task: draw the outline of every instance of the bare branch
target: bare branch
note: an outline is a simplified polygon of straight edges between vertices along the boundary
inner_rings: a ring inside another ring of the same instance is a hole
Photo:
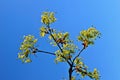
[[[36,51],[38,52],[45,53],[53,55],[57,55],[54,53],[45,51],[39,50]]]
[[[83,47],[78,54],[73,60],[73,64],[75,60],[75,59],[80,56],[80,55],[85,48]]]

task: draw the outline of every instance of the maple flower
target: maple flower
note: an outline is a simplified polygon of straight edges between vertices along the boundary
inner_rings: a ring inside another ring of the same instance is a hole
[[[38,40],[33,37],[35,36],[29,35],[28,36],[24,36],[24,39],[20,47],[20,51],[22,51],[18,53],[18,59],[21,59],[23,63],[27,63],[31,62],[31,59],[29,58],[29,54],[32,53],[32,49],[33,49],[35,44],[37,41]]]
[[[86,30],[81,31],[79,36],[78,37],[78,41],[82,41],[83,43],[84,48],[88,47],[88,45],[93,44],[94,44],[94,40],[98,37],[100,36],[100,32],[97,30],[95,29],[97,28],[91,27]]]
[[[46,25],[48,25],[56,21],[56,19],[54,15],[54,12],[43,12],[42,16],[41,17],[41,22]]]
[[[51,34],[53,35],[53,36],[56,41],[56,43],[55,43],[51,35],[49,37],[50,40],[52,40],[51,44],[53,44],[55,46],[57,42],[59,44],[65,45],[63,44],[66,44],[70,42],[69,35],[69,33],[67,32],[64,33],[60,32],[55,32]]]
[[[93,78],[95,78],[95,80],[99,80],[99,74],[96,68],[95,68],[93,72]]]
[[[46,27],[42,26],[40,29],[40,36],[42,37],[46,36],[44,35],[48,33],[48,32]]]

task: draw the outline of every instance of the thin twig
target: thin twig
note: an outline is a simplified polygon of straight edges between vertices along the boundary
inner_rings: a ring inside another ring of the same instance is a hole
[[[72,72],[76,70],[76,69],[75,67],[72,71]]]
[[[45,53],[53,55],[57,55],[54,53],[45,51],[39,50],[36,51],[38,52]]]
[[[85,48],[83,47],[78,54],[73,60],[73,64],[75,60],[75,59],[80,56],[80,55]]]

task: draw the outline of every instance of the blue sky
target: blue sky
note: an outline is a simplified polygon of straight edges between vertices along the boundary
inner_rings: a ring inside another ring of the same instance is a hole
[[[39,29],[42,24],[40,22],[40,16],[42,12],[47,10],[56,12],[57,22],[55,22],[52,26],[57,29],[62,31],[66,31],[70,33],[75,42],[78,34],[81,30],[89,28],[93,24],[102,34],[101,38],[96,40],[94,46],[90,46],[90,47],[80,55],[84,58],[84,62],[89,66],[90,70],[92,70],[96,67],[100,72],[101,76],[101,80],[120,80],[120,62],[119,64],[120,58],[120,38],[119,34],[120,26],[119,28],[120,22],[120,1],[118,0],[0,0],[0,38],[1,36],[0,43],[0,80],[61,80],[64,76],[66,79],[68,75],[67,71],[68,67],[69,66],[64,63],[60,63],[56,65],[54,62],[54,57],[50,55],[42,54],[38,53],[37,57],[32,57],[33,61],[32,63],[28,64],[23,64],[18,60],[16,60],[20,45],[21,44],[23,35],[31,34],[37,36],[35,37],[39,37]],[[54,51],[54,48],[50,46],[47,40],[38,38],[40,39],[39,43],[39,48],[42,49],[50,51]],[[86,78],[82,80],[91,80],[88,78]],[[80,45],[80,43],[77,44]]]

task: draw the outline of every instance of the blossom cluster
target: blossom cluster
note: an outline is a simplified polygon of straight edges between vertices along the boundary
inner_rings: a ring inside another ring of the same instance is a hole
[[[98,70],[95,68],[93,72],[89,72],[87,68],[88,68],[83,62],[81,58],[76,58],[74,62],[75,64],[75,68],[77,73],[81,74],[82,78],[85,78],[83,77],[88,76],[92,79],[99,80],[99,76],[100,78]]]
[[[86,30],[83,30],[81,31],[79,37],[78,35],[78,40],[83,42],[84,48],[88,47],[88,45],[93,44],[94,44],[94,40],[98,37],[100,36],[100,32],[97,30],[95,29],[97,28],[91,27]]]
[[[55,32],[53,33],[49,37],[50,40],[54,41],[50,43],[53,44],[54,46],[56,46],[56,43],[58,44],[61,44],[64,45],[70,42],[70,39],[69,39],[69,33],[67,32],[66,33],[62,33],[62,32]],[[54,39],[53,38],[54,37]],[[54,40],[55,39],[55,41]],[[56,42],[55,42],[56,41]]]
[[[35,36],[30,35],[26,35],[28,36],[24,36],[24,40],[21,45],[20,47],[20,51],[22,51],[18,53],[18,58],[22,60],[23,63],[27,63],[32,61],[31,60],[29,57],[29,54],[32,53],[32,48],[33,50],[34,46],[37,41],[38,40],[33,37]]]
[[[69,37],[69,33],[67,32],[63,33],[61,32],[55,33],[57,32],[54,33],[48,37],[50,38],[48,39],[52,40],[51,44],[54,46],[57,46],[57,44],[60,45],[60,46],[62,50],[63,51],[60,50],[58,50],[54,53],[56,54],[56,58],[55,61],[58,62],[63,62],[71,58],[72,58],[72,56],[75,52],[78,47],[77,47]]]
[[[54,15],[54,12],[43,12],[42,16],[41,17],[41,22],[46,25],[48,25],[56,21],[56,19]]]
[[[42,26],[40,29],[40,36],[43,37],[48,33],[48,31],[46,27]]]

